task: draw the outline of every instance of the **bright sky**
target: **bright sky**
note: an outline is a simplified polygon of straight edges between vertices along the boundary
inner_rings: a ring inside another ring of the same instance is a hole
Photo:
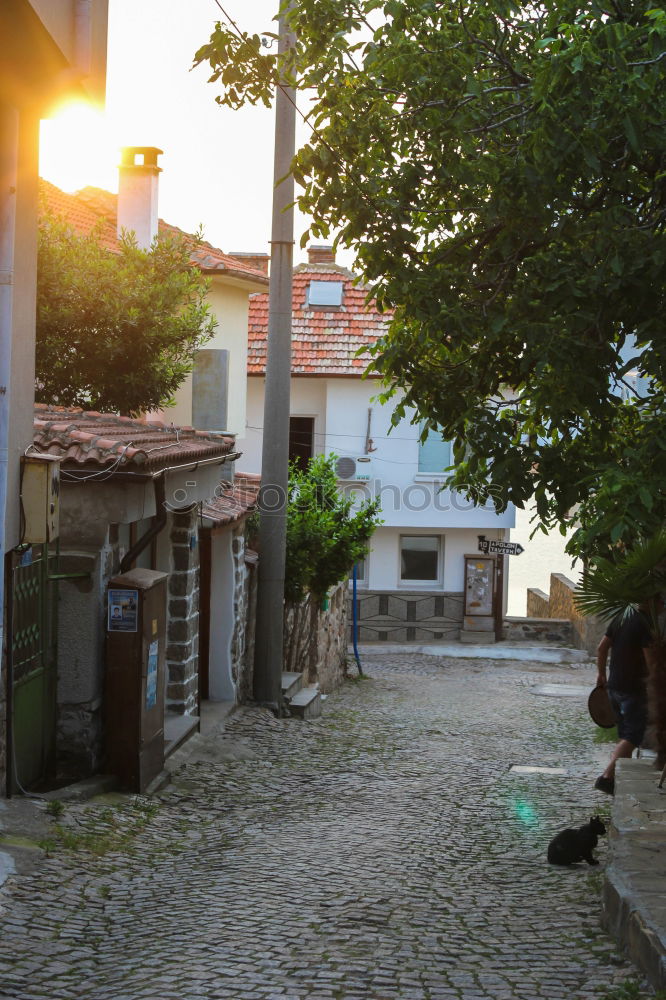
[[[110,0],[107,90],[107,107],[103,116],[82,109],[44,123],[42,133],[41,175],[69,192],[90,184],[117,191],[118,148],[125,145],[154,145],[165,151],[161,159],[159,214],[165,220],[191,232],[203,223],[205,238],[225,251],[269,252],[271,216],[274,129],[273,110],[248,107],[236,113],[215,104],[216,86],[208,84],[205,66],[190,72],[195,51],[208,40],[216,21],[223,17],[214,0]],[[221,0],[224,7],[241,28],[252,31],[277,30],[272,22],[279,0]],[[295,262],[305,258],[298,244],[306,222],[297,215]],[[308,129],[301,124],[302,137]]]

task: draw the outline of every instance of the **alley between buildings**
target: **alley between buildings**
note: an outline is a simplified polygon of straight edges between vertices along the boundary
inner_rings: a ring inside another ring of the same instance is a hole
[[[66,808],[54,818],[49,853],[31,873],[9,878],[0,894],[0,998],[9,1000],[483,1000],[593,1000],[636,975],[601,928],[599,896],[607,844],[599,844],[599,867],[553,868],[546,863],[546,843],[561,827],[581,825],[596,811],[608,816],[608,801],[591,787],[608,747],[597,744],[583,697],[570,689],[593,686],[593,667],[445,660],[405,653],[367,656],[367,679],[352,681],[326,700],[321,720],[276,720],[264,710],[245,708],[180,754],[171,784],[154,800],[112,797]]]

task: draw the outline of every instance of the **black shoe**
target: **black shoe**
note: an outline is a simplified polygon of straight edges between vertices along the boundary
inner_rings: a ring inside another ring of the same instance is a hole
[[[602,775],[595,780],[594,788],[609,795],[614,795],[615,785],[614,778],[609,778]]]

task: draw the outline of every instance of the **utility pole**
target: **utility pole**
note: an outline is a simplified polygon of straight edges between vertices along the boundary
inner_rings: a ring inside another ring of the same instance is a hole
[[[290,169],[295,150],[296,109],[294,89],[285,80],[276,93],[274,180],[269,298],[269,319],[263,428],[262,469],[260,500],[259,560],[254,677],[254,698],[279,711],[283,660],[284,580],[285,574],[291,360],[293,248],[294,238],[294,182]],[[279,54],[287,52],[296,42],[283,13],[279,20]]]

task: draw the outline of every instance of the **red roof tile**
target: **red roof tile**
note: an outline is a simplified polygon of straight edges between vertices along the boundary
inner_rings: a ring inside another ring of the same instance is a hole
[[[97,223],[102,223],[101,241],[108,249],[118,251],[119,245],[116,230],[116,215],[117,195],[99,188],[87,187],[74,194],[66,194],[50,182],[40,179],[41,202],[45,210],[56,216],[64,219],[78,232],[88,234]],[[191,246],[192,260],[205,272],[222,274],[267,286],[268,278],[264,272],[239,259],[227,254],[205,241],[198,242],[192,235],[160,219],[157,227],[160,235],[182,236]]]
[[[86,466],[121,472],[125,470],[152,472],[179,465],[199,462],[234,454],[234,439],[226,436],[212,435],[189,428],[178,428],[157,423],[146,423],[132,418],[36,403],[34,426],[34,451],[62,457],[64,468]]]
[[[374,300],[366,303],[367,291],[363,286],[354,284],[352,272],[336,265],[308,265],[295,268],[293,284],[292,370],[293,376],[362,376],[372,359],[367,350],[357,357],[356,352],[373,344],[385,333],[392,314],[378,312]],[[265,375],[268,322],[268,294],[261,293],[250,296],[248,348],[248,375]],[[312,280],[343,282],[342,304],[338,307],[313,307],[307,305],[308,286]]]
[[[260,476],[251,474],[239,473],[235,475],[233,483],[222,481],[219,486],[215,496],[202,505],[202,516],[208,521],[212,521],[214,526],[224,526],[238,522],[256,509],[260,484]]]

